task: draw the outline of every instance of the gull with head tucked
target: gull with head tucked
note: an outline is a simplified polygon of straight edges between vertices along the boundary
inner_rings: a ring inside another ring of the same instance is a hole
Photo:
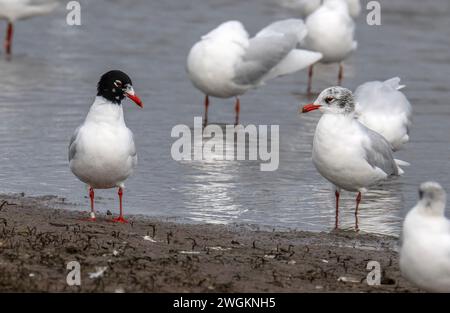
[[[355,91],[356,107],[356,113],[358,120],[366,126],[380,134],[388,140],[393,147],[394,151],[401,149],[409,140],[409,134],[412,121],[412,106],[405,95],[401,91],[405,86],[400,84],[400,77],[395,77],[384,81],[375,81],[367,82],[359,86]]]
[[[8,23],[4,45],[6,54],[7,56],[11,55],[13,35],[14,31],[14,24],[17,20],[21,20],[29,18],[36,16],[43,15],[47,14],[53,11],[58,5],[58,0],[0,0],[0,19],[6,19]]]
[[[249,90],[260,86],[270,79],[296,72],[308,67],[321,59],[322,53],[297,49],[300,42],[308,33],[302,20],[296,19],[289,19],[273,23],[263,29],[251,38],[240,21],[229,21],[222,24],[204,36],[192,47],[187,58],[187,72],[194,86],[205,94],[205,112],[204,123],[207,124],[208,116],[209,96],[227,99],[235,96],[235,124],[239,124],[240,102],[239,97]]]

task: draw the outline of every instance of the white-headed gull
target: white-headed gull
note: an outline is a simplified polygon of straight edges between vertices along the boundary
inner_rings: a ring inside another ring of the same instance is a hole
[[[322,63],[339,63],[338,85],[341,85],[343,77],[343,66],[342,62],[357,48],[357,43],[354,39],[355,24],[348,11],[348,6],[346,2],[342,0],[325,0],[321,7],[315,11],[306,19],[307,35],[301,45],[306,49],[321,52],[324,57],[319,61]],[[312,87],[313,65],[309,67],[308,82],[308,87],[307,91],[310,95]]]
[[[56,8],[58,4],[58,0],[0,0],[0,19],[6,19],[8,22],[5,41],[4,45],[6,54],[9,55],[11,54],[12,41],[13,37],[13,32],[14,22],[18,20],[26,19],[31,17],[48,14]]]
[[[240,102],[238,97],[250,89],[258,87],[270,79],[299,71],[315,63],[322,57],[321,53],[297,49],[296,47],[305,36],[307,32],[303,21],[298,19],[289,19],[276,22],[261,30],[255,37],[251,38],[240,21],[229,21],[222,24],[204,36],[191,49],[187,59],[187,71],[190,79],[195,86],[205,94],[205,116],[204,123],[207,123],[209,100],[209,96],[224,98],[236,97],[235,108],[237,125],[239,121]]]
[[[313,13],[317,9],[321,6],[323,0],[279,0],[282,6],[287,7],[285,8],[291,9],[299,13],[302,17],[306,17]],[[354,18],[359,16],[361,12],[361,5],[360,0],[342,0],[347,2],[350,15]]]
[[[356,106],[356,114],[359,121],[369,128],[380,134],[388,140],[393,147],[394,151],[401,149],[403,145],[409,141],[409,131],[411,124],[412,112],[412,108],[410,103],[404,94],[400,90],[406,86],[400,85],[400,78],[396,77],[383,82],[379,81],[374,81],[365,83],[358,87],[355,92]]]
[[[124,182],[132,173],[137,163],[137,156],[132,132],[125,124],[121,102],[126,96],[142,108],[142,102],[134,91],[131,80],[128,75],[120,71],[114,70],[104,74],[99,81],[97,89],[97,96],[88,113],[84,122],[75,132],[71,139],[69,147],[69,159],[71,171],[83,182],[89,186],[89,194],[91,202],[91,211],[90,220],[95,220],[94,201],[94,189],[106,189],[118,187],[120,210],[120,216],[112,221],[126,223],[123,216],[122,199]]]
[[[331,87],[321,92],[316,101],[303,107],[302,112],[308,112],[319,109],[323,114],[318,123],[315,133],[312,152],[313,162],[318,172],[335,186],[336,206],[336,228],[338,228],[339,198],[341,189],[357,192],[355,215],[355,227],[358,231],[358,210],[362,195],[368,188],[392,176],[398,176],[404,172],[397,166],[408,164],[394,159],[391,145],[384,137],[366,127],[355,118],[355,101],[351,91],[341,87]]]
[[[402,244],[400,252],[400,268],[403,276],[421,288],[431,292],[450,292],[450,222],[444,215],[446,204],[446,193],[442,187],[437,183],[433,182],[426,182],[421,185],[419,191],[420,200],[417,204],[407,215],[403,223]]]

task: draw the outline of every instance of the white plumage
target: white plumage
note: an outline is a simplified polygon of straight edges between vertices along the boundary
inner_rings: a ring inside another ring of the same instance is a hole
[[[18,20],[30,18],[35,16],[44,15],[49,13],[55,9],[58,5],[58,0],[0,0],[0,19],[7,19],[8,25],[6,32],[5,45],[5,52],[7,56],[11,55],[13,35],[14,31],[14,23]]]
[[[0,0],[0,19],[6,19],[10,22],[14,22],[18,20],[30,18],[35,16],[44,15],[49,13],[53,11],[58,5],[58,0]]]
[[[345,1],[339,0],[326,0],[321,7],[316,10],[306,19],[307,35],[301,45],[304,48],[322,53],[323,57],[320,61],[322,63],[339,63],[338,85],[341,85],[344,73],[342,62],[357,48],[357,43],[354,39],[355,25],[353,20],[349,14],[348,9],[348,5]],[[307,92],[311,95],[312,88],[313,64],[310,68],[308,78],[308,87]]]
[[[307,35],[303,43],[303,47],[310,50],[317,51],[323,54],[323,58],[319,61],[322,63],[331,63],[340,62],[349,56],[351,52],[357,48],[357,43],[354,38],[355,25],[348,12],[348,7],[346,3],[340,0],[328,0],[319,8],[306,18]]]
[[[362,193],[372,186],[392,176],[398,176],[404,172],[398,166],[408,164],[394,159],[391,145],[384,137],[365,126],[355,118],[355,104],[353,95],[350,90],[340,87],[332,87],[323,91],[314,103],[304,106],[303,113],[319,109],[323,114],[317,125],[314,137],[312,155],[313,163],[320,174],[336,186],[336,229],[338,225],[339,194],[341,189],[358,192],[357,203],[355,212],[357,217],[358,208]],[[356,229],[358,229],[358,222],[356,218]]]
[[[95,212],[94,207],[95,189],[107,189],[117,187],[119,198],[120,216],[112,221],[126,223],[123,214],[122,198],[123,194],[124,182],[132,173],[137,163],[136,149],[132,132],[125,124],[123,109],[121,102],[126,97],[135,102],[138,106],[143,107],[142,100],[135,94],[130,77],[122,71],[114,70],[103,74],[97,86],[97,96],[88,113],[83,124],[77,128],[70,141],[69,148],[69,166],[74,175],[89,186],[89,194],[91,202],[91,214],[89,220],[95,221]]]
[[[409,131],[412,121],[412,108],[410,103],[404,94],[400,91],[404,86],[400,84],[400,78],[396,77],[383,82],[377,81],[368,82],[358,87],[355,92],[356,106],[356,112],[358,119],[361,123],[385,137],[391,144],[395,151],[403,147],[403,145],[409,141]]]
[[[124,182],[132,173],[137,163],[137,155],[132,132],[126,125],[124,119],[122,106],[111,102],[101,97],[96,97],[84,122],[76,131],[71,142],[69,150],[70,154],[69,158],[71,171],[83,182],[95,189],[105,189],[117,187],[124,187]]]
[[[420,199],[416,206],[408,213],[403,223],[402,244],[400,252],[400,268],[403,276],[421,288],[431,292],[450,292],[450,222],[444,215],[446,203],[446,194],[444,190],[438,183],[432,182],[427,182],[420,185]]]
[[[193,84],[207,96],[223,98],[238,97],[250,89],[255,88],[263,84],[268,80],[299,71],[315,63],[322,57],[321,53],[297,49],[297,46],[307,33],[303,20],[290,19],[273,23],[259,32],[255,37],[250,38],[243,25],[237,21],[229,21],[222,24],[204,36],[192,48],[187,59],[187,72]],[[206,111],[209,102],[206,98],[205,120],[207,117]],[[237,106],[237,116],[239,111]]]

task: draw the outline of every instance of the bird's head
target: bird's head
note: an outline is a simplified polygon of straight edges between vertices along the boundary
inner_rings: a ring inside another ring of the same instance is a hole
[[[105,98],[113,103],[120,105],[122,100],[127,97],[138,105],[138,106],[143,107],[143,104],[140,98],[135,94],[130,77],[122,71],[116,70],[112,70],[102,75],[98,84],[97,89],[97,95]]]
[[[302,113],[305,113],[319,109],[322,113],[343,114],[349,114],[354,112],[355,108],[355,104],[353,95],[351,91],[345,88],[341,87],[330,87],[321,92],[318,97],[313,103],[305,105],[302,109]]]
[[[422,205],[421,207],[423,211],[422,212],[428,215],[439,216],[443,216],[445,211],[446,199],[446,193],[444,189],[443,189],[441,185],[435,182],[425,182],[420,185],[419,192],[419,201]]]

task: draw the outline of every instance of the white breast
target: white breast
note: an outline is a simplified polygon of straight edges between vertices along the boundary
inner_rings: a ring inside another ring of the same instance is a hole
[[[403,242],[400,254],[400,266],[403,276],[425,290],[433,292],[450,292],[450,224],[443,216],[421,216],[416,207],[408,214],[404,222],[403,235]]]
[[[76,150],[75,156],[70,160],[70,167],[73,173],[82,181],[95,188],[112,188],[118,186],[122,186],[124,181],[131,175],[137,162],[136,152],[132,132],[127,128],[123,119],[123,111],[120,105],[105,102],[97,98],[88,115],[85,122],[79,129],[75,140]]]
[[[362,144],[365,139],[364,134],[360,132],[357,122],[347,116],[335,114],[324,114],[318,123],[315,134],[313,146],[313,163],[321,175],[335,185],[349,191],[361,191],[380,180],[385,179],[387,175],[382,171],[371,166],[366,160]]]

